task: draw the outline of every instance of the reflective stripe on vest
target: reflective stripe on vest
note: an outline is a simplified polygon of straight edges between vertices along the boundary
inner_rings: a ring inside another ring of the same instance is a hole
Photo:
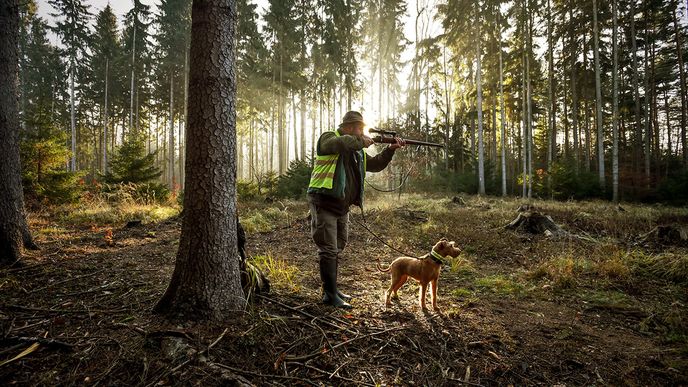
[[[319,188],[332,189],[334,180],[335,172],[339,157],[338,152],[337,154],[325,155],[317,155],[314,164],[313,170],[308,188]],[[333,131],[337,137],[341,136],[337,130]]]

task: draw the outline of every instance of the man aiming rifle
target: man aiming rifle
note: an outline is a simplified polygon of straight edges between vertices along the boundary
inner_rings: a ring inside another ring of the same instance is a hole
[[[397,149],[406,146],[406,141],[398,137],[381,134],[390,145],[375,157],[368,156],[364,149],[373,144],[375,140],[363,134],[365,125],[361,112],[349,111],[345,115],[337,130],[323,133],[318,140],[314,166],[307,192],[311,217],[311,235],[318,249],[320,275],[323,286],[323,303],[342,308],[352,308],[348,302],[352,297],[339,291],[337,284],[338,259],[348,240],[348,213],[350,205],[356,205],[362,207],[365,176],[366,172],[378,172],[387,167]]]

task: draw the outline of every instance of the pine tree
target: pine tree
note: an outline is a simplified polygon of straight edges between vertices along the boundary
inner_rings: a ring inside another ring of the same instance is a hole
[[[102,118],[102,134],[100,138],[101,170],[103,174],[107,172],[108,155],[107,150],[110,114],[113,94],[113,70],[116,66],[115,59],[121,55],[121,50],[116,18],[109,4],[96,15],[95,31],[91,41],[91,50],[92,54],[89,64],[90,76],[91,80],[89,90],[90,96],[93,100],[95,106],[101,106]]]
[[[68,70],[70,81],[70,99],[71,153],[70,170],[73,172],[77,170],[76,160],[77,146],[75,94],[78,92],[75,79],[84,75],[85,67],[83,64],[89,55],[87,51],[89,36],[89,19],[91,15],[89,11],[89,6],[84,4],[81,0],[48,0],[49,4],[55,8],[56,12],[50,15],[58,20],[52,30],[61,38],[63,46],[62,55],[68,58]]]

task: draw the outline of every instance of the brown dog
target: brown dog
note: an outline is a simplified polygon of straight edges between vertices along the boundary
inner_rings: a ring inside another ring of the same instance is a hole
[[[426,310],[425,297],[428,283],[431,283],[432,301],[432,305],[434,310],[438,311],[437,302],[437,283],[439,276],[441,267],[445,262],[445,257],[455,258],[460,254],[461,250],[456,246],[454,241],[449,241],[443,237],[432,249],[430,253],[420,258],[402,257],[395,259],[387,269],[382,269],[378,261],[377,268],[382,272],[387,272],[391,271],[391,285],[386,293],[386,307],[389,307],[391,303],[390,299],[393,293],[396,299],[398,289],[411,277],[417,280],[421,286],[419,297],[421,309]]]

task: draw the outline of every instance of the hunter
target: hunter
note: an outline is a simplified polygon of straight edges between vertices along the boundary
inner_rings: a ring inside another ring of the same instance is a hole
[[[368,156],[364,149],[373,144],[373,139],[363,134],[365,123],[361,114],[356,111],[350,111],[345,114],[337,130],[323,133],[318,140],[314,166],[307,192],[311,217],[311,235],[318,249],[320,275],[323,286],[323,303],[341,308],[352,308],[348,302],[352,297],[338,290],[337,279],[339,255],[348,241],[348,213],[350,205],[356,205],[362,208],[365,176],[367,172],[378,172],[386,168],[392,159],[396,149],[406,146],[404,139],[396,138],[396,141],[374,157]]]

